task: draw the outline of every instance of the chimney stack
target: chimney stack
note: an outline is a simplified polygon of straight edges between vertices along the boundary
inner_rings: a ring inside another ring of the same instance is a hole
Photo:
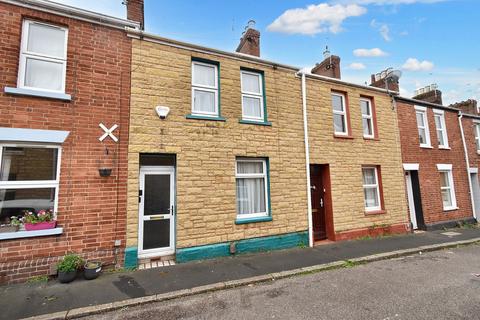
[[[324,58],[322,62],[317,64],[313,69],[312,67],[311,73],[332,78],[341,79],[340,64],[340,57],[335,55],[331,55],[327,45],[325,52],[323,52]]]
[[[371,75],[371,81],[370,86],[389,90],[399,92],[399,84],[398,79],[395,79],[387,78],[388,74],[393,71],[393,68],[387,68],[379,73]]]
[[[245,28],[245,30],[242,35],[240,42],[236,50],[236,52],[242,53],[259,57],[260,55],[260,32],[255,29],[255,20],[250,20]]]
[[[442,105],[443,104],[442,99],[442,92],[436,88],[438,88],[439,87],[435,84],[431,84],[431,85],[415,90],[415,96],[412,98],[414,99],[428,102]]]
[[[144,30],[144,0],[123,0],[122,4],[126,5],[127,9],[127,19],[132,21],[139,22],[141,30]]]
[[[469,100],[459,102],[449,105],[451,107],[459,109],[463,112],[468,114],[472,114],[477,115],[480,113],[477,106],[477,101],[473,99],[467,99]]]

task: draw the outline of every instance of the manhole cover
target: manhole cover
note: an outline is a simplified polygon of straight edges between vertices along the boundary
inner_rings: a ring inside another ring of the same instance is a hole
[[[449,231],[451,232],[444,232],[440,234],[445,235],[451,237],[461,235],[461,233],[455,232]]]

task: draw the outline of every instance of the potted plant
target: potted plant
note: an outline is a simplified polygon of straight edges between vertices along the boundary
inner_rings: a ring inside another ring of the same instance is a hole
[[[67,254],[61,259],[57,265],[58,276],[58,280],[62,283],[68,283],[72,281],[76,278],[78,269],[80,268],[83,263],[83,261],[78,255],[74,254]]]
[[[19,226],[21,223],[17,217],[16,216],[13,216],[9,218],[9,223],[1,224],[0,225],[0,233],[9,232],[14,232],[18,231]]]
[[[51,229],[55,228],[56,224],[56,220],[54,220],[54,215],[53,210],[49,209],[44,210],[39,210],[37,213],[27,210],[24,211],[23,222],[26,230],[29,231],[38,230]]]
[[[88,261],[84,266],[84,278],[87,280],[91,280],[96,279],[99,275],[102,269],[102,263],[98,261]]]

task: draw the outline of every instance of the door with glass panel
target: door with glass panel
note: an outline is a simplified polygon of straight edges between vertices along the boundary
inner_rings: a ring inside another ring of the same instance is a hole
[[[142,167],[140,171],[139,212],[139,242],[138,247],[139,253],[139,257],[149,257],[166,255],[174,253],[175,248],[174,244],[175,238],[174,239],[175,213],[174,200],[175,186],[174,167]]]

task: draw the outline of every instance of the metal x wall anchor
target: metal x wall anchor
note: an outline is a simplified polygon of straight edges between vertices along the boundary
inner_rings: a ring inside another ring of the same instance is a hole
[[[115,124],[109,129],[102,123],[101,124],[100,122],[99,127],[103,129],[105,133],[99,138],[99,141],[102,141],[109,136],[113,141],[118,142],[118,138],[113,134],[113,131],[119,127],[117,126],[119,125]]]

